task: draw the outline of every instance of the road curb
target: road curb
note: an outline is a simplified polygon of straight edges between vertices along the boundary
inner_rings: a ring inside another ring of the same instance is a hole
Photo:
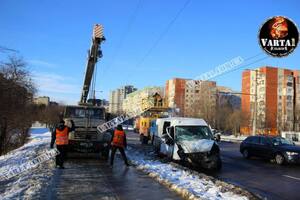
[[[131,161],[135,168],[145,173],[150,177],[169,189],[169,190],[174,192],[180,196],[184,199],[189,200],[200,200],[203,198],[197,197],[191,192],[184,188],[180,187],[175,184],[170,182],[170,181],[163,179],[157,173],[153,172],[149,172],[146,167],[138,165],[135,161]],[[254,200],[261,199],[256,195],[250,192],[245,189],[230,183],[214,178],[205,174],[201,173],[198,172],[185,167],[177,164],[176,163],[172,163],[173,166],[188,171],[194,171],[192,172],[202,178],[211,180],[212,181],[217,185],[221,187],[224,187],[224,190],[229,190],[234,193],[242,195],[246,197],[250,200]]]
[[[183,198],[189,200],[201,200],[201,198],[195,197],[195,195],[194,194],[190,192],[186,189],[179,187],[176,185],[172,183],[167,180],[160,178],[159,174],[152,172],[148,172],[146,168],[144,167],[138,166],[133,160],[134,166],[135,168],[141,171],[142,171],[147,174],[147,175],[155,180],[166,187],[170,190],[176,193]]]

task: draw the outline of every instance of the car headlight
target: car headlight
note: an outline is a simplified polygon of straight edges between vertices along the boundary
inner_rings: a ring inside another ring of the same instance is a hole
[[[298,155],[298,153],[296,152],[286,152],[288,156]]]

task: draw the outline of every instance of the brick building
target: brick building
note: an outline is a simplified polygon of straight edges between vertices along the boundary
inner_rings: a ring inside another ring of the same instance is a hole
[[[216,91],[217,91],[216,86],[216,82],[212,81],[195,81],[194,87],[188,87],[187,82],[191,80],[189,79],[173,78],[175,79],[167,80],[165,90],[168,107],[178,109],[177,116],[192,117],[200,117],[207,114],[204,113],[214,113],[216,108],[216,96],[217,98]]]
[[[168,80],[166,81],[165,92],[166,97],[168,106],[171,108],[174,108],[179,109],[178,115],[181,116],[185,115],[184,114],[185,96],[185,89],[186,81],[189,79],[173,78],[175,79]]]
[[[275,135],[280,134],[281,131],[286,131],[299,130],[299,113],[297,110],[300,104],[299,85],[299,71],[295,71],[291,70],[266,66],[265,67],[261,67],[254,70],[245,70],[242,75],[242,98],[241,107],[243,115],[243,121],[240,132],[245,135],[249,135],[253,134],[253,129],[256,129],[255,134],[266,134]]]

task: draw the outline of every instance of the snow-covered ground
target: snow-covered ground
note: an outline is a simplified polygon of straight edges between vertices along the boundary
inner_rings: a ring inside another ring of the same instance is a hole
[[[3,180],[0,181],[1,188],[0,189],[0,199],[35,199],[39,197],[39,192],[42,192],[53,173],[54,163],[51,159],[35,167],[9,179]],[[45,150],[49,149],[51,137],[51,134],[47,128],[41,127],[31,128],[30,133],[31,134],[30,141],[23,146],[11,152],[6,155],[0,157],[0,175],[4,172],[14,167],[19,166],[24,163],[28,162],[35,158],[39,155]]]
[[[237,142],[241,142],[248,137],[245,136],[241,136],[229,135],[221,135],[221,139],[222,141]]]
[[[132,163],[139,169],[147,173],[161,183],[178,193],[182,196],[187,199],[208,199],[221,200],[225,199],[236,200],[240,200],[249,199],[249,193],[241,189],[229,184],[216,180],[211,177],[196,172],[188,169],[179,165],[172,163],[165,163],[160,160],[156,159],[148,153],[142,152],[135,148],[129,147],[128,152],[128,156]]]

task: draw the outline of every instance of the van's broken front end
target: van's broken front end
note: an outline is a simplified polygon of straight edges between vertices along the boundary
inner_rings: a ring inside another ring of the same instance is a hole
[[[206,169],[213,170],[217,170],[221,169],[222,164],[220,156],[220,149],[218,144],[213,140],[213,136],[208,126],[175,126],[175,136],[176,134],[175,140],[174,157],[190,164],[198,168],[199,167]]]
[[[211,147],[208,149],[204,151],[194,150],[188,149],[183,143],[182,145],[178,144],[178,149],[177,153],[181,160],[183,160],[187,162],[195,167],[200,167],[206,169],[218,170],[222,168],[222,164],[220,156],[220,151],[219,146],[214,142],[214,140],[212,144],[210,140],[209,143],[211,143]]]

